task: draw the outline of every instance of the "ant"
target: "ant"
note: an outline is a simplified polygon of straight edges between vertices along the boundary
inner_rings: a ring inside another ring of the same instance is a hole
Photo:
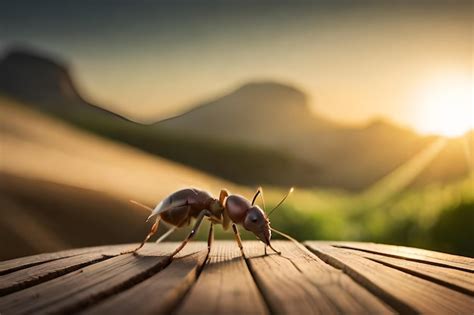
[[[226,189],[222,189],[218,199],[214,198],[207,192],[203,190],[192,188],[188,188],[177,191],[173,193],[160,202],[154,209],[135,201],[131,200],[131,202],[148,210],[151,212],[146,222],[155,217],[155,222],[146,237],[138,247],[132,250],[120,254],[135,253],[157,232],[161,219],[173,227],[159,238],[156,242],[160,242],[177,229],[189,225],[192,218],[195,218],[194,226],[186,238],[169,257],[172,258],[185,247],[188,242],[195,236],[205,216],[211,222],[208,237],[208,250],[210,250],[214,236],[214,224],[221,224],[226,231],[231,224],[234,233],[235,239],[240,249],[242,256],[245,256],[239,231],[237,225],[241,225],[245,229],[255,234],[255,236],[265,244],[265,255],[267,255],[267,246],[278,254],[282,253],[273,248],[270,242],[271,230],[287,238],[287,235],[270,227],[269,217],[273,211],[281,205],[293,190],[293,187],[289,191],[277,205],[267,215],[255,202],[258,196],[261,195],[264,209],[263,190],[259,187],[251,202],[242,196],[233,194],[231,196]]]

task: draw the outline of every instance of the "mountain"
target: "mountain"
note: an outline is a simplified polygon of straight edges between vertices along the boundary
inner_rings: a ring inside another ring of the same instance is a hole
[[[358,127],[346,127],[319,116],[310,109],[307,96],[296,88],[276,82],[252,82],[237,89],[229,94],[200,105],[181,115],[156,123],[155,127],[167,131],[226,142],[238,142],[277,149],[293,156],[301,161],[314,166],[307,175],[312,179],[304,184],[338,187],[349,189],[363,189],[394,169],[418,153],[433,139],[420,137],[410,130],[399,127],[380,119],[374,121],[366,126]]]
[[[267,81],[268,82],[254,82],[246,84],[227,95],[197,106],[182,115],[156,123],[161,127],[182,132],[195,133],[207,137],[219,138],[225,140],[248,142],[249,140],[256,143],[270,145],[279,145],[283,143],[293,142],[297,139],[301,139],[310,134],[315,134],[338,128],[336,124],[314,114],[310,109],[306,95],[296,88],[279,83]]]
[[[78,117],[82,115],[103,117],[108,116],[114,117],[118,120],[129,120],[122,116],[86,101],[77,90],[68,69],[67,65],[56,60],[50,57],[44,56],[38,53],[34,53],[26,49],[19,48],[11,50],[5,54],[4,58],[0,60],[0,89],[4,94],[13,96],[18,99],[27,102],[34,102],[37,108],[44,111],[56,114],[60,116],[74,117]]]
[[[85,100],[76,89],[67,66],[50,57],[40,56],[29,51],[11,50],[0,62],[0,92],[17,99],[23,100],[37,108],[76,125],[99,134],[175,161],[198,168],[212,174],[241,184],[252,185],[268,184],[282,186],[295,185],[333,187],[352,190],[362,190],[372,185],[401,166],[436,141],[437,137],[422,137],[410,130],[402,128],[384,120],[375,120],[365,126],[345,126],[321,117],[311,110],[307,95],[295,87],[272,81],[252,82],[244,85],[231,92],[195,106],[190,110],[174,117],[148,125],[137,124],[123,117]],[[432,167],[414,180],[421,185],[433,181],[444,181],[463,176],[468,172],[465,155],[460,153],[459,145],[451,141]]]

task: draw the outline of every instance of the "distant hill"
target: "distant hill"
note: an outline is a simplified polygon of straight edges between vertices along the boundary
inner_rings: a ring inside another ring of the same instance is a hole
[[[421,137],[412,131],[394,125],[384,120],[376,120],[365,126],[349,127],[338,124],[315,114],[310,108],[306,94],[295,87],[270,81],[248,83],[228,94],[198,105],[183,114],[149,125],[140,125],[83,99],[73,83],[67,66],[49,58],[26,51],[13,50],[0,61],[0,91],[10,96],[33,104],[40,109],[84,128],[162,156],[200,169],[215,175],[243,184],[257,185],[261,184],[335,187],[352,190],[360,190],[372,185],[417,154],[434,141],[437,137]],[[468,172],[465,156],[461,154],[453,141],[452,149],[437,160],[436,169],[425,172],[426,178],[417,178],[416,183],[423,184],[433,181],[444,181],[463,176]]]
[[[156,123],[161,127],[182,132],[193,133],[209,137],[232,141],[253,142],[260,144],[280,145],[297,141],[311,135],[339,128],[336,124],[312,113],[307,102],[307,96],[296,88],[274,82],[253,82],[242,86],[231,93],[204,104],[200,104],[184,114]]]
[[[320,117],[311,111],[305,94],[296,88],[272,82],[254,82],[243,86],[229,94],[204,104],[200,104],[182,115],[156,123],[154,127],[159,127],[169,132],[174,131],[185,134],[230,142],[241,142],[278,149],[291,155],[316,167],[312,175],[312,183],[316,185],[355,189],[363,189],[402,164],[435,139],[421,137],[410,130],[404,129],[379,119],[365,126],[359,127],[346,127]]]

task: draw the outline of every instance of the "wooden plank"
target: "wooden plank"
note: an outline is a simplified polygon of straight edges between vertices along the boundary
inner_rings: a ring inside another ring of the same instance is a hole
[[[193,242],[186,246],[165,269],[129,289],[117,294],[102,302],[87,309],[80,313],[89,315],[116,314],[169,314],[181,300],[184,295],[194,283],[199,272],[206,262],[207,254],[207,245],[202,242]]]
[[[457,269],[474,273],[474,258],[466,257],[443,253],[422,249],[400,246],[371,243],[349,242],[329,242],[330,244],[338,247],[359,250],[377,254],[383,254],[391,257],[402,258],[415,261]]]
[[[434,282],[472,296],[474,296],[474,274],[456,269],[446,268],[434,265],[396,258],[388,256],[374,254],[367,252],[343,248],[357,255],[371,259],[375,261],[386,265]]]
[[[69,272],[70,272],[107,258],[100,254],[96,254],[87,254],[69,257],[34,266],[29,268],[20,270],[1,276],[0,277],[0,296],[2,296],[37,284],[60,276]]]
[[[140,252],[140,256],[131,254],[119,256],[97,263],[55,279],[21,291],[0,298],[0,313],[5,314],[50,313],[60,312],[65,313],[76,311],[132,286],[165,267],[169,263],[168,254],[176,247],[178,243],[168,243],[164,244],[147,244]]]
[[[290,242],[280,241],[273,241],[274,246],[281,251],[282,255],[271,254],[263,257],[263,244],[256,242],[247,242],[245,247],[248,254],[249,265],[256,281],[273,313],[298,314],[370,313],[375,314],[393,313],[393,310],[371,294],[364,288],[356,283],[349,277],[342,272],[322,261],[304,247]]]
[[[3,296],[38,284],[52,279],[99,261],[107,259],[100,253],[93,253],[91,254],[84,254],[55,260],[37,265],[1,276],[0,277],[0,296]]]
[[[66,250],[57,252],[41,254],[18,258],[0,262],[0,275],[4,275],[19,270],[33,266],[52,261],[63,258],[84,254],[97,252],[101,252],[107,250],[112,250],[124,245],[109,246],[103,246],[91,247],[76,249]]]
[[[263,299],[241,254],[237,244],[233,241],[224,242],[220,241],[214,243],[210,254],[209,261],[201,273],[196,284],[192,288],[176,312],[179,314],[267,314],[268,312]]]
[[[347,250],[331,246],[323,243],[315,242],[306,242],[310,249],[326,262],[342,270],[371,291],[376,295],[380,297],[398,311],[402,313],[429,313],[450,314],[454,313],[463,314],[471,313],[474,309],[474,300],[469,296],[401,271],[386,266],[355,254]]]

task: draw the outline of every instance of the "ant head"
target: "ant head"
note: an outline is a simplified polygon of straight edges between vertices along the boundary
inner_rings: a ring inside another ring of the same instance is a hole
[[[260,187],[250,203],[245,197],[237,195],[231,195],[226,198],[224,206],[229,217],[233,222],[242,224],[245,229],[255,234],[258,239],[259,239],[267,245],[270,245],[271,233],[272,228],[270,226],[269,217],[272,212],[281,205],[293,190],[293,188],[291,188],[287,195],[267,214],[259,206],[255,205],[256,198],[260,195],[262,196],[263,207],[265,208],[265,204],[263,200],[263,195],[262,190]]]
[[[293,191],[293,186],[289,191],[277,205],[267,214],[259,207],[255,204],[256,198],[260,195],[262,199],[264,210],[265,208],[265,204],[263,196],[263,191],[260,186],[257,191],[252,200],[251,207],[247,210],[247,214],[243,224],[246,229],[252,232],[263,242],[267,245],[271,247],[270,243],[272,227],[271,229],[270,224],[269,217],[273,211],[279,207]]]
[[[250,231],[255,234],[258,239],[259,239],[267,245],[270,245],[271,233],[270,227],[270,223],[267,217],[264,212],[260,207],[256,206],[251,206],[247,211],[247,213],[243,222],[243,226],[246,230]]]

